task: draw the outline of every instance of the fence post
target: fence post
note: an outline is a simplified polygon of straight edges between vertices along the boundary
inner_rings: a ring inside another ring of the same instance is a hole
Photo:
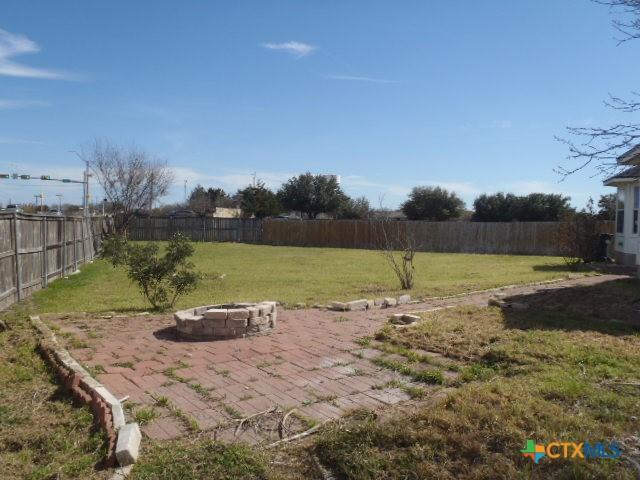
[[[61,264],[62,262],[61,269],[61,278],[65,277],[66,270],[67,254],[66,229],[66,217],[62,217],[62,247]]]
[[[16,278],[17,298],[19,302],[22,298],[22,279],[20,255],[20,230],[18,227],[18,213],[14,211],[13,222],[14,244],[15,258]]]
[[[48,283],[48,262],[47,239],[48,233],[47,228],[47,219],[46,215],[42,217],[42,281],[42,286],[43,288],[47,287]]]
[[[85,223],[86,217],[83,217],[80,222],[81,224],[81,236],[83,260],[82,262],[85,266],[87,262],[86,246],[87,242],[87,238],[85,235]]]
[[[73,232],[73,258],[74,271],[75,273],[78,269],[77,256],[77,237],[76,218],[74,217],[72,218]]]

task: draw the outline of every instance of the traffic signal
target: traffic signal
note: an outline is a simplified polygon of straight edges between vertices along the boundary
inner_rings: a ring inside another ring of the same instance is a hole
[[[41,178],[39,179],[44,180],[51,180],[51,177],[48,175],[43,175],[39,177]]]
[[[30,180],[31,178],[31,176],[29,175],[20,175],[20,179],[26,180]]]
[[[62,182],[65,183],[71,183],[71,180],[69,179],[62,179]]]
[[[6,179],[10,178],[10,174],[0,174],[0,179]]]

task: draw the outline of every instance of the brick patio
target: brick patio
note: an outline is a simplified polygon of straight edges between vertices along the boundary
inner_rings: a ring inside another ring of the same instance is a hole
[[[293,432],[308,428],[307,420],[318,422],[336,418],[351,410],[362,407],[375,409],[410,399],[400,388],[379,388],[391,380],[409,382],[397,373],[376,366],[371,361],[379,352],[361,347],[356,341],[360,338],[372,335],[386,322],[391,313],[423,310],[439,306],[462,304],[485,305],[490,294],[484,293],[465,297],[434,301],[388,309],[343,313],[315,310],[280,310],[278,328],[268,334],[244,339],[196,342],[177,341],[172,315],[102,318],[79,316],[54,320],[58,325],[88,344],[89,348],[70,349],[74,357],[90,367],[105,369],[97,378],[117,397],[130,397],[127,403],[154,407],[161,415],[143,428],[145,434],[156,440],[172,439],[188,433],[188,423],[156,404],[159,397],[167,397],[173,406],[198,423],[199,427],[217,438],[255,442],[271,441],[278,438],[274,430],[266,427],[266,432],[248,428],[236,435],[237,416],[246,417],[278,405],[281,413],[295,407],[297,420],[291,422]],[[561,284],[511,289],[511,293],[525,293],[548,288],[596,283],[611,280],[613,275],[565,281]]]

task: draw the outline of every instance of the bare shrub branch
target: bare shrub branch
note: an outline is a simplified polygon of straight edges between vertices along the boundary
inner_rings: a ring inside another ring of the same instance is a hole
[[[413,263],[418,244],[414,228],[410,222],[398,222],[384,216],[382,219],[373,221],[375,236],[376,246],[394,272],[400,283],[401,289],[408,290],[413,288],[415,268]]]
[[[567,159],[577,161],[576,166],[568,168],[561,165],[554,170],[564,178],[588,167],[594,167],[596,172],[593,176],[612,176],[619,172],[620,168],[616,161],[620,155],[634,147],[640,142],[640,123],[630,121],[606,127],[566,127],[570,139],[555,137],[561,142],[568,146],[569,152]],[[624,37],[618,40],[618,44],[640,38],[640,0],[593,0],[599,4],[608,6],[616,17],[612,22],[614,27]],[[629,98],[612,95],[603,103],[609,108],[624,113],[632,114],[640,110],[640,95],[636,92],[632,92]]]
[[[126,232],[128,226],[136,211],[151,207],[153,200],[166,195],[173,179],[172,173],[165,163],[150,154],[134,147],[122,147],[105,140],[97,139],[90,145],[81,149],[81,158],[88,163],[112,208],[117,232]]]

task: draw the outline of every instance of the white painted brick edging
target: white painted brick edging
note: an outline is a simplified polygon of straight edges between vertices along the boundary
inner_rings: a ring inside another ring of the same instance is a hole
[[[121,466],[115,472],[112,478],[126,478],[132,464],[137,460],[141,439],[140,429],[136,422],[127,424],[121,402],[103,385],[96,380],[71,356],[67,350],[61,347],[53,331],[37,316],[30,316],[30,321],[39,333],[41,337],[38,343],[41,352],[47,361],[75,398],[90,406],[96,419],[105,430],[109,439],[109,446],[107,463],[116,468],[115,461]]]

